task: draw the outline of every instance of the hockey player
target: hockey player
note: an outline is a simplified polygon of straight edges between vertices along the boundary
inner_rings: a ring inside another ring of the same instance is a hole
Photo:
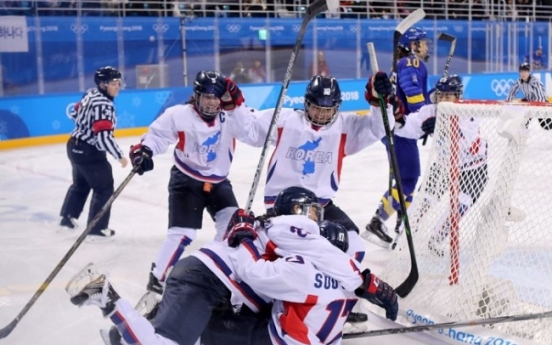
[[[339,187],[342,163],[343,158],[356,153],[382,138],[385,134],[382,118],[340,112],[341,93],[338,81],[333,77],[314,76],[308,84],[305,94],[304,110],[286,108],[281,110],[275,130],[272,134],[275,148],[267,168],[267,177],[264,194],[264,201],[269,213],[280,190],[290,186],[300,186],[310,189],[319,197],[319,201],[324,207],[325,219],[342,224],[349,231],[349,254],[355,257],[360,263],[364,258],[365,246],[359,235],[359,229],[344,211],[331,201]],[[268,133],[274,110],[269,109],[261,112],[255,117],[239,115],[234,123],[256,136],[258,146],[262,146]],[[384,72],[378,72],[367,82],[367,88],[388,96],[392,91],[392,85]],[[349,322],[356,323],[366,321],[366,314],[350,313]],[[360,331],[360,326],[354,326]]]
[[[397,75],[396,96],[404,106],[406,115],[417,111],[425,105],[430,103],[427,87],[427,70],[424,62],[427,62],[430,56],[431,41],[424,30],[418,27],[411,27],[400,39],[398,45],[399,60],[397,66]],[[411,204],[415,187],[421,172],[419,153],[416,139],[404,138],[395,133],[394,138],[394,145],[405,201],[407,207]],[[382,197],[379,206],[371,220],[366,226],[366,231],[362,233],[362,237],[388,249],[393,240],[389,235],[385,222],[397,211],[401,209],[395,180],[391,191],[387,190]],[[399,211],[397,218],[396,232],[400,233],[401,215]],[[402,122],[402,114],[399,113],[397,119]],[[388,147],[387,138],[382,141]]]
[[[88,216],[89,225],[114,192],[112,168],[106,157],[106,152],[112,155],[125,168],[128,162],[115,140],[113,133],[117,122],[114,101],[119,92],[122,79],[121,73],[113,67],[103,67],[95,71],[94,80],[96,87],[88,90],[83,97],[74,107],[69,116],[75,123],[75,127],[67,144],[67,154],[71,163],[73,182],[67,193],[60,212],[61,217],[60,226],[74,230],[76,222],[82,212],[91,188],[93,193]],[[104,242],[112,239],[115,232],[109,228],[110,211],[109,209],[90,231],[86,242]]]
[[[349,232],[350,247],[348,252],[361,262],[364,255],[364,245],[358,235],[358,228],[345,212],[330,200],[335,196],[339,186],[343,158],[356,153],[375,142],[379,141],[385,134],[382,118],[373,116],[362,116],[350,113],[343,113],[339,111],[342,99],[338,81],[331,77],[314,76],[306,88],[304,108],[302,110],[287,108],[282,109],[272,137],[276,147],[268,164],[264,200],[269,213],[280,190],[290,186],[300,186],[310,189],[319,197],[319,201],[324,207],[325,219],[342,224]],[[260,111],[255,117],[239,115],[234,123],[254,134],[258,140],[257,145],[262,146],[267,135],[274,109]],[[385,73],[379,72],[368,81],[367,87],[388,96],[393,89]]]
[[[138,166],[140,175],[154,168],[152,157],[166,152],[170,144],[176,143],[173,155],[175,163],[171,170],[169,185],[169,220],[167,236],[160,249],[151,270],[147,290],[160,294],[168,271],[178,260],[186,248],[196,237],[196,231],[202,228],[203,209],[207,210],[215,222],[216,240],[221,240],[229,220],[238,206],[231,184],[227,178],[234,153],[235,139],[249,144],[248,133],[237,126],[229,126],[231,112],[250,115],[250,109],[245,106],[242,92],[234,82],[216,72],[208,71],[200,71],[195,78],[192,99],[185,104],[171,107],[152,123],[140,143],[131,147],[130,156],[133,165]]]
[[[235,212],[228,226],[226,243],[215,241],[208,244],[192,255],[184,258],[175,265],[169,276],[158,312],[150,323],[119,296],[102,274],[70,298],[74,305],[97,305],[102,309],[103,315],[113,321],[127,343],[155,344],[193,344],[202,333],[211,317],[213,308],[230,306],[230,293],[254,313],[269,306],[270,298],[254,290],[236,275],[235,261],[230,259],[236,252],[235,248],[243,241],[247,241],[247,248],[256,252],[265,250],[264,257],[290,257],[301,255],[317,266],[320,274],[334,279],[347,291],[357,290],[358,294],[385,308],[390,319],[396,319],[398,309],[397,298],[393,289],[366,270],[361,274],[356,263],[318,235],[319,227],[314,221],[321,219],[323,212],[322,208],[317,202],[318,198],[312,192],[300,187],[290,187],[278,195],[275,205],[276,217],[259,220],[241,210]],[[68,292],[75,286],[79,286],[79,280],[68,283]]]
[[[253,289],[275,299],[270,318],[265,318],[258,314],[242,313],[230,313],[212,318],[207,330],[202,337],[202,344],[207,345],[261,345],[284,344],[296,345],[307,344],[334,344],[339,342],[347,315],[356,303],[356,296],[363,297],[385,308],[389,319],[396,319],[396,295],[388,285],[378,280],[366,270],[363,274],[365,282],[354,293],[343,289],[339,282],[320,271],[306,256],[289,254],[274,261],[268,261],[262,258],[252,241],[254,233],[241,235],[239,250],[231,255],[237,275]],[[348,247],[347,230],[340,224],[324,221],[319,223],[320,234],[345,253]],[[375,301],[373,291],[377,291],[379,301]]]
[[[512,101],[520,88],[524,96],[523,101],[536,102],[547,102],[547,98],[546,91],[542,82],[531,75],[531,69],[529,63],[522,63],[519,67],[519,75],[520,77],[510,89],[509,93],[506,100],[508,102]]]

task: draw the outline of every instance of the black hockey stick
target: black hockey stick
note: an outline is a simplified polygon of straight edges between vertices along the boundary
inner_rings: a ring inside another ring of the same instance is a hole
[[[468,321],[457,321],[426,325],[413,326],[409,327],[391,328],[351,334],[344,334],[343,339],[349,339],[396,334],[400,334],[429,331],[437,329],[457,328],[491,324],[521,321],[546,318],[552,317],[552,311],[549,311],[540,313],[506,316],[491,318],[479,319]]]
[[[128,184],[135,174],[138,167],[134,167],[130,173],[115,191],[112,196],[108,199],[106,203],[99,211],[87,227],[78,238],[69,250],[42,284],[16,317],[5,327],[0,330],[0,339],[6,338],[14,329],[18,323],[26,314],[29,310],[48,287],[49,285],[65,265],[70,258],[82,243],[91,230],[99,221],[108,210],[114,201]]]
[[[378,95],[386,136],[388,140],[389,152],[391,166],[395,175],[394,175],[397,187],[397,191],[402,213],[403,220],[408,243],[411,261],[411,269],[409,274],[405,281],[395,289],[396,293],[401,297],[406,297],[413,289],[419,278],[417,263],[408,217],[406,204],[402,186],[394,144],[394,138],[389,125],[389,116],[388,118],[386,103],[382,95]],[[368,43],[368,51],[370,58],[372,70],[374,74],[378,71],[378,64],[374,46],[373,43]]]
[[[394,31],[393,44],[392,76],[392,82],[395,88],[397,82],[397,78],[396,71],[397,73],[398,55],[398,44],[399,40],[404,33],[411,27],[418,22],[424,18],[426,14],[424,10],[420,8],[416,10],[411,13],[397,25]],[[393,178],[394,174],[392,166],[389,160],[390,165],[389,168],[388,193],[388,205],[392,205],[393,197],[392,192]],[[396,239],[393,244],[396,245]],[[373,71],[374,74],[378,71]]]
[[[456,37],[453,36],[445,33],[440,33],[437,39],[438,41],[442,41],[449,42],[450,44],[449,54],[446,61],[443,71],[442,78],[444,78],[448,77],[449,73],[450,64],[454,54],[456,45]],[[423,136],[423,140],[422,145],[426,145],[426,144],[428,136],[427,134]]]
[[[301,25],[298,34],[288,65],[272,118],[262,150],[245,208],[248,212],[251,209],[259,182],[261,173],[266,159],[266,155],[272,136],[276,124],[283,104],[283,100],[286,94],[288,88],[303,39],[310,21],[318,14],[327,10],[336,11],[339,7],[339,0],[316,0],[308,6]]]

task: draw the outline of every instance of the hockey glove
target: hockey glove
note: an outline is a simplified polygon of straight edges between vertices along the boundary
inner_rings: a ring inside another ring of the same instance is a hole
[[[393,106],[393,113],[395,120],[400,126],[398,128],[402,127],[405,123],[405,109],[402,103],[398,97],[393,95],[394,96],[389,97],[388,102],[390,104]]]
[[[238,246],[242,241],[247,239],[254,240],[257,238],[257,234],[255,230],[255,215],[251,212],[247,212],[243,209],[238,209],[233,214],[228,225],[225,237],[227,240],[229,246],[234,248]]]
[[[236,107],[241,105],[244,103],[244,99],[243,95],[241,91],[235,82],[228,78],[226,78],[226,92],[221,99],[221,106],[224,110],[229,111],[233,110]]]
[[[393,288],[373,274],[371,274],[370,269],[365,269],[362,274],[364,277],[364,282],[361,287],[355,290],[355,293],[357,297],[366,299],[372,303],[381,307],[386,310],[386,318],[395,321],[397,317],[399,307],[397,295]]]
[[[367,83],[365,87],[365,98],[371,105],[375,106],[379,106],[378,97],[381,94],[385,100],[393,92],[393,88],[390,80],[386,73],[378,71],[375,75],[371,76]]]
[[[133,167],[137,168],[136,172],[140,175],[147,171],[153,170],[154,166],[154,163],[152,159],[153,154],[150,148],[146,146],[140,144],[136,144],[138,145],[131,146],[129,154],[130,159]]]
[[[421,128],[427,136],[428,135],[433,134],[435,129],[436,121],[436,117],[434,116],[432,116],[423,121],[421,125]]]

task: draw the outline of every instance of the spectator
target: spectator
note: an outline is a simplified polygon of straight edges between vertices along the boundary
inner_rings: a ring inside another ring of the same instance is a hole
[[[325,58],[325,56],[324,52],[320,51],[319,51],[317,55],[317,60],[312,63],[310,67],[310,76],[311,78],[316,75],[324,76],[326,77],[330,76],[330,74],[329,67]]]
[[[542,46],[539,46],[532,55],[530,58],[529,54],[525,56],[524,62],[529,63],[532,67],[533,71],[546,69],[546,59],[544,55],[543,54],[543,50]]]
[[[248,72],[248,76],[250,80],[250,82],[255,83],[261,83],[266,82],[266,75],[265,70],[261,63],[260,59],[256,59],[253,64],[249,69]]]
[[[251,82],[251,80],[245,71],[245,70],[242,63],[241,62],[237,62],[235,67],[231,73],[229,77],[233,81],[238,84],[249,83]]]

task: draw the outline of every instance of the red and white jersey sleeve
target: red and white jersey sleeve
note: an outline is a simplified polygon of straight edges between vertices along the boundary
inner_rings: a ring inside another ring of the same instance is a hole
[[[270,241],[266,251],[265,257],[270,257],[272,251],[278,256],[299,255],[307,257],[317,268],[325,274],[339,281],[342,287],[349,291],[353,291],[361,285],[363,280],[359,263],[334,246],[325,238],[319,235],[319,228],[317,223],[302,215],[286,215],[273,218],[265,225],[265,232]]]
[[[269,332],[274,344],[325,344],[338,343],[341,337],[342,328],[347,316],[357,301],[353,293],[345,291],[336,280],[323,274],[305,257],[298,255],[291,255],[276,260],[272,262],[262,259],[252,241],[245,241],[240,246],[238,250],[230,255],[240,279],[244,281],[255,290],[259,291],[276,300],[272,310],[272,319],[269,325]]]
[[[395,129],[395,135],[405,138],[418,139],[425,135],[425,133],[422,129],[422,123],[429,118],[436,116],[436,110],[434,104],[423,105],[417,112],[410,113],[405,118],[405,124],[401,127]]]
[[[341,113],[340,116],[343,120],[342,131],[346,138],[344,150],[345,155],[351,155],[356,153],[372,144],[381,140],[385,135],[385,129],[381,114],[373,113],[366,115],[359,115],[355,113]],[[393,116],[389,116],[389,122],[390,128],[393,128],[395,121]],[[392,114],[392,106],[388,105],[388,114]]]
[[[222,112],[210,122],[206,122],[198,115],[193,106],[189,105],[177,105],[166,109],[164,113],[150,125],[148,131],[143,137],[142,145],[148,146],[155,155],[165,153],[169,146],[175,143],[174,156],[175,165],[180,171],[189,176],[200,181],[215,183],[223,181],[228,175],[234,153],[235,145],[234,132],[227,127],[227,112]]]

